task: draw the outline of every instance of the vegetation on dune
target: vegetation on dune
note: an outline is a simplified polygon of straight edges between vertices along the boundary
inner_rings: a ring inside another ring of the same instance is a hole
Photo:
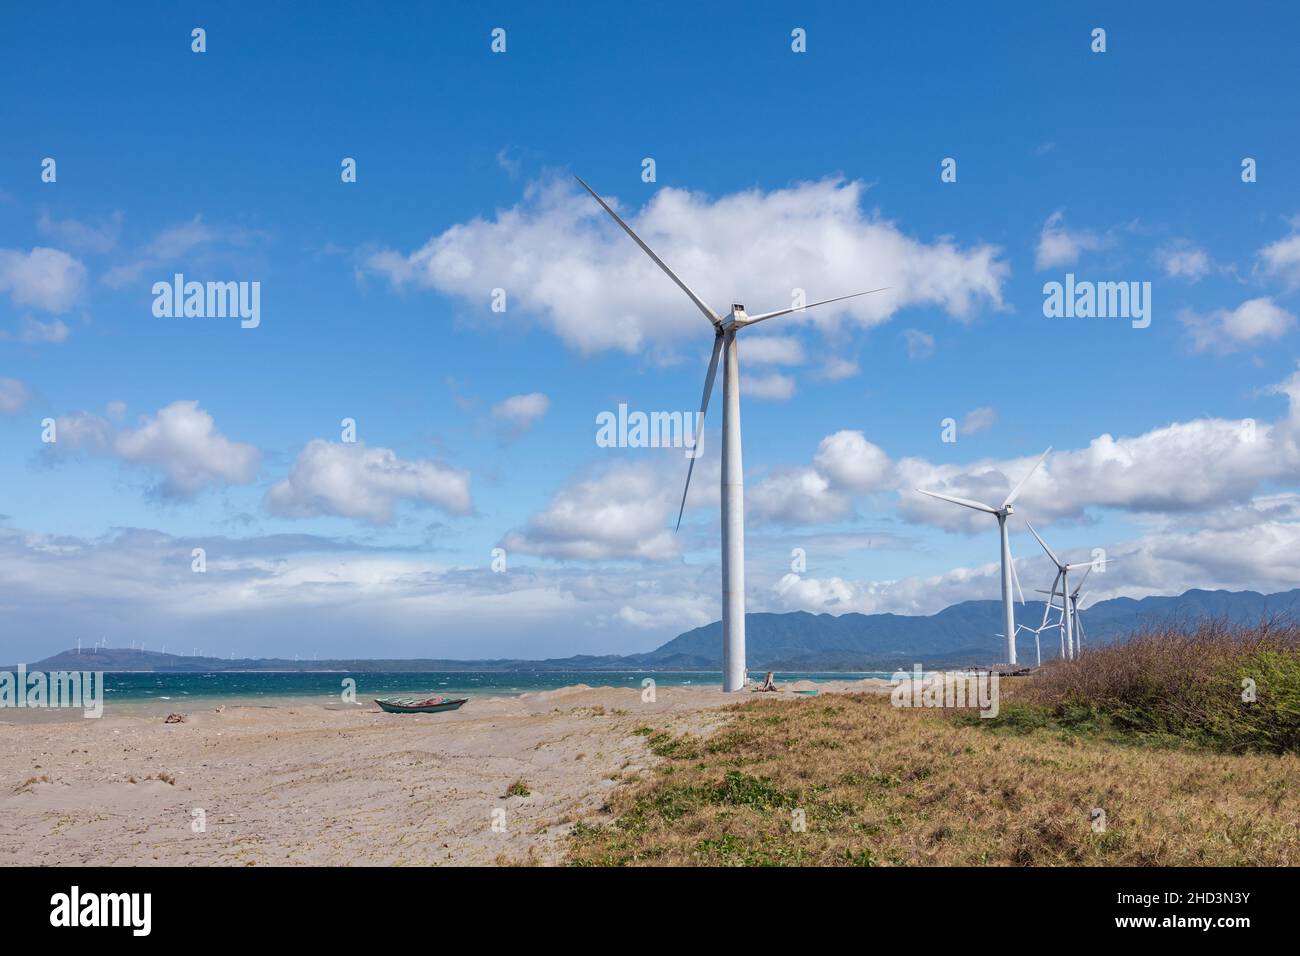
[[[888,697],[868,694],[753,700],[729,708],[729,721],[708,737],[676,736],[667,728],[638,729],[661,762],[614,792],[600,822],[577,825],[568,857],[576,865],[1300,865],[1300,750],[1296,744],[1300,695],[1300,646],[1295,629],[1274,624],[1246,630],[1208,623],[1193,632],[1149,631],[1126,645],[1090,651],[1081,660],[1054,665],[1030,681],[1003,682],[1002,716],[990,719],[947,711],[895,708]],[[1241,700],[1244,679],[1254,680],[1255,704]]]
[[[1222,621],[1207,621],[1190,631],[1174,626],[1155,626],[1123,643],[1089,651],[1075,660],[1053,662],[1014,696],[1015,702],[992,724],[1030,727],[1045,724],[1086,731],[1100,730],[1150,740],[1171,739],[1232,752],[1300,753],[1300,626],[1271,620],[1252,627],[1235,626]]]

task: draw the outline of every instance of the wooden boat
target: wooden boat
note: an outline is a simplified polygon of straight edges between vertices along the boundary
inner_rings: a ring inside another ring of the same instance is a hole
[[[444,697],[433,697],[424,699],[413,697],[390,698],[374,699],[381,709],[388,713],[435,713],[456,710],[466,703],[469,698],[455,699]]]

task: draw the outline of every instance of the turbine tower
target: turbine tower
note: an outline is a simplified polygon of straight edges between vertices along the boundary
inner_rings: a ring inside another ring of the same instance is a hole
[[[714,329],[714,344],[705,380],[696,435],[696,446],[702,438],[703,424],[721,353],[725,350],[723,361],[723,436],[721,481],[723,676],[723,690],[728,692],[742,690],[746,681],[745,634],[743,475],[740,418],[740,385],[736,334],[741,329],[759,322],[806,309],[884,290],[875,289],[811,303],[800,308],[790,308],[748,316],[743,304],[733,304],[726,316],[720,316],[681,280],[584,180],[574,177],[629,236],[673,281],[706,317]],[[677,523],[679,530],[695,459],[693,455],[690,462]]]
[[[1014,513],[1013,503],[1029,479],[1036,471],[1051,450],[1050,445],[1029,471],[1005,498],[1001,506],[996,508],[977,501],[920,489],[915,489],[923,494],[996,516],[999,525],[1001,548],[1001,586],[1005,637],[1007,641],[1008,663],[1017,664],[1016,644],[1016,635],[1012,591],[1012,581],[1014,577],[1016,590],[1021,590],[1011,555],[1007,525],[1007,518]],[[1024,604],[1023,590],[1020,597]]]
[[[1047,545],[1030,523],[1026,522],[1029,529],[1057,568],[1044,617],[1044,627],[1056,596],[1059,582],[1062,601],[1062,611],[1060,624],[1062,637],[1062,653],[1068,659],[1073,659],[1078,649],[1075,636],[1078,626],[1077,604],[1082,583],[1095,565],[1095,560],[1085,562],[1063,563]],[[1073,593],[1069,591],[1068,573],[1084,568],[1088,569]]]

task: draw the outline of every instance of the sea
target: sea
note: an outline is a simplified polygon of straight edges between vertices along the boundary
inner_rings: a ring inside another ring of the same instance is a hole
[[[338,672],[232,672],[186,673],[128,672],[104,674],[105,704],[174,701],[178,703],[215,702],[273,703],[295,700],[324,704],[340,702],[348,681],[354,681],[357,701],[375,697],[436,694],[456,697],[511,696],[581,684],[642,689],[645,678],[652,678],[658,686],[693,686],[720,687],[722,672],[583,671],[439,672]],[[776,672],[778,684],[804,680],[815,682],[857,680],[868,677],[889,678],[893,672]],[[755,673],[750,676],[760,680],[766,675]]]

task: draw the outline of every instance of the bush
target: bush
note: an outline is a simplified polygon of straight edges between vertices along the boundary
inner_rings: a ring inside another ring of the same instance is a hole
[[[1300,753],[1300,625],[1271,619],[1254,626],[1233,625],[1219,619],[1201,622],[1193,631],[1178,625],[1156,625],[1121,643],[1089,650],[1074,660],[1053,662],[1045,668],[1019,698],[1027,704],[1045,708],[1060,724],[1077,724],[1095,720],[1124,732],[1155,736],[1170,736],[1233,752],[1253,750]],[[1255,701],[1243,700],[1252,681]]]

